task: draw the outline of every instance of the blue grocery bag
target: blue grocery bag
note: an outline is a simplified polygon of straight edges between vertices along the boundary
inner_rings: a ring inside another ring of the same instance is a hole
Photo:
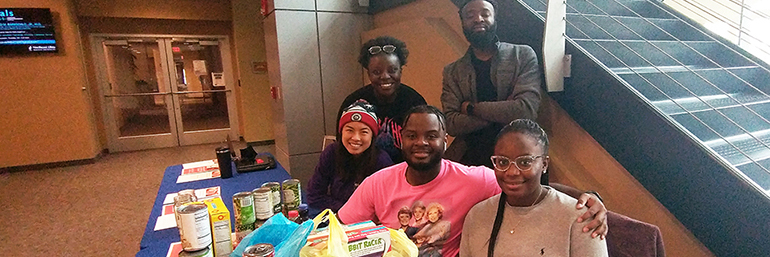
[[[281,213],[279,213],[270,218],[260,227],[243,238],[230,256],[233,257],[242,257],[243,251],[249,246],[261,243],[268,243],[274,246],[276,257],[295,257],[299,255],[300,250],[306,243],[307,238],[314,226],[313,220],[306,221],[300,225],[289,220]]]

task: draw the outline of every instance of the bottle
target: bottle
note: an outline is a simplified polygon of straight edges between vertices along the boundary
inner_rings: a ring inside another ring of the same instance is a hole
[[[232,158],[231,153],[229,148],[224,147],[220,147],[216,149],[218,165],[220,170],[220,176],[224,179],[233,177],[232,168]]]
[[[299,216],[297,220],[297,221],[294,222],[301,224],[308,220],[309,218],[309,212],[308,205],[306,204],[300,204],[298,208],[298,212]]]
[[[288,219],[296,223],[299,216],[299,214],[297,210],[292,210],[288,212]]]

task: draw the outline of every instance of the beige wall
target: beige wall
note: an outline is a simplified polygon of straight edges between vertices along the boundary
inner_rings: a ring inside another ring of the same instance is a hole
[[[99,17],[134,18],[161,19],[192,20],[211,20],[230,21],[232,16],[229,0],[112,0],[108,1],[102,0],[73,0],[78,11],[78,16]]]
[[[410,53],[406,65],[403,69],[402,82],[417,90],[426,100],[428,104],[441,108],[440,99],[443,67],[461,57],[469,46],[462,35],[462,31],[457,13],[457,8],[448,0],[421,0],[374,15],[374,29],[366,32],[361,36],[363,41],[383,35],[393,36],[405,42]]]
[[[91,51],[89,37],[90,33],[128,34],[226,35],[233,37],[232,19],[233,11],[228,0],[205,1],[201,0],[149,0],[131,1],[127,0],[109,1],[85,0],[10,0],[3,3],[7,6],[52,8],[60,50],[59,54],[47,54],[27,56],[1,57],[0,64],[4,68],[0,74],[8,86],[1,89],[5,100],[0,103],[4,111],[0,128],[2,135],[1,144],[8,146],[0,150],[0,167],[17,166],[77,160],[94,158],[107,143]],[[266,78],[244,78],[243,94],[240,87],[235,88],[236,100],[239,106],[240,132],[249,142],[273,139],[269,115],[272,111],[265,98],[270,96]],[[232,49],[242,48],[254,52],[264,51],[263,40],[259,34],[260,28],[247,27],[239,30],[243,34],[238,41],[230,40]],[[232,59],[235,65],[239,59],[250,64],[244,68],[249,70],[251,60],[265,58],[255,54],[247,60],[235,55]],[[254,19],[258,10],[253,12],[243,10],[241,19]],[[255,20],[256,27],[262,23]]]
[[[259,8],[259,1],[243,0],[232,0],[232,11],[235,52],[234,58],[237,62],[236,70],[239,74],[241,95],[240,100],[240,108],[241,118],[240,123],[243,128],[243,136],[246,142],[262,141],[274,139],[272,127],[273,127],[271,99],[270,94],[270,86],[267,73],[259,74],[252,72],[252,62],[262,62],[266,61],[265,43],[262,19]]]
[[[552,142],[551,149],[552,162],[550,168],[552,180],[580,188],[599,191],[605,199],[608,208],[622,214],[659,226],[663,234],[666,251],[669,256],[714,256],[682,224],[575,122],[554,102],[546,98],[541,106],[539,121],[548,132]],[[456,7],[448,0],[418,0],[418,1],[374,15],[375,28],[363,34],[364,40],[381,35],[390,35],[405,41],[410,51],[408,63],[404,70],[402,81],[414,88],[424,96],[429,104],[440,106],[441,80],[443,66],[463,56],[468,45],[463,36]]]
[[[3,0],[3,6],[38,8],[50,8],[53,14],[59,53],[21,56],[0,56],[0,75],[3,81],[1,92],[3,99],[0,103],[0,146],[0,167],[27,165],[39,163],[56,162],[94,158],[99,152],[97,144],[91,103],[88,92],[82,89],[86,86],[86,72],[84,67],[81,41],[72,4],[67,0]]]

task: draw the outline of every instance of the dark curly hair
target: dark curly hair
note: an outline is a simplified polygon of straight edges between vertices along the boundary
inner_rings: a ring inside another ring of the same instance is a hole
[[[521,133],[532,137],[537,140],[538,144],[542,146],[544,151],[544,154],[548,154],[549,142],[548,137],[546,133],[537,122],[527,119],[517,119],[512,121],[503,128],[501,130],[498,134],[495,140],[496,144],[505,135],[512,133]]]
[[[440,128],[446,132],[446,118],[444,114],[437,108],[433,106],[429,105],[418,105],[420,106],[415,106],[411,108],[405,113],[404,117],[405,117],[402,123],[402,128],[405,128],[412,114],[419,113],[432,114],[436,116],[440,124]]]
[[[379,46],[392,45],[396,47],[394,53],[398,58],[401,66],[406,64],[409,53],[406,44],[402,41],[393,37],[389,36],[382,36],[375,38],[368,41],[363,44],[360,50],[360,53],[358,61],[364,68],[368,69],[369,62],[372,55],[370,54],[368,49],[373,46]]]

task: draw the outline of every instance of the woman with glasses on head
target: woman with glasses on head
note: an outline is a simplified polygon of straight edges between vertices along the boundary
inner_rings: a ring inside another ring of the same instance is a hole
[[[502,190],[502,194],[494,196],[475,205],[468,213],[464,222],[460,248],[460,257],[478,256],[608,256],[606,242],[598,237],[594,238],[582,232],[585,221],[578,223],[577,218],[583,213],[575,208],[577,200],[548,186],[540,185],[540,177],[545,173],[549,163],[547,135],[535,121],[524,119],[519,119],[511,122],[501,130],[496,139],[494,154],[491,158],[498,184]]]
[[[344,110],[338,123],[338,133],[336,142],[326,147],[321,154],[319,162],[309,182],[307,194],[309,207],[314,211],[322,211],[329,208],[336,213],[348,200],[358,185],[367,177],[377,171],[393,164],[388,154],[376,148],[372,143],[379,132],[378,119],[373,106],[362,100],[358,100]]]
[[[365,42],[360,50],[359,62],[366,70],[371,84],[365,86],[348,95],[342,104],[338,113],[338,121],[343,108],[362,98],[376,107],[376,114],[380,120],[380,132],[375,144],[388,153],[393,161],[397,163],[403,161],[400,149],[401,142],[400,137],[400,125],[403,121],[404,115],[411,107],[427,104],[424,98],[412,88],[401,83],[402,68],[407,62],[408,51],[405,43],[395,38],[387,36],[382,36]]]

